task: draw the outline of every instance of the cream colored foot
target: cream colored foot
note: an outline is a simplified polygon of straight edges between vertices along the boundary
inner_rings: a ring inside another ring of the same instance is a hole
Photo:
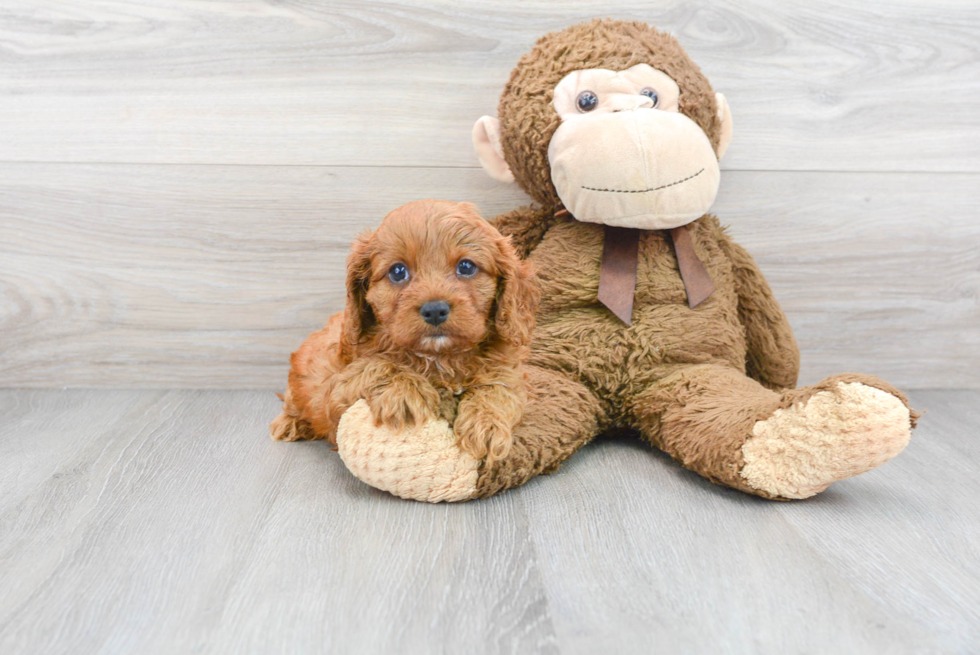
[[[360,400],[347,411],[340,420],[337,435],[337,445],[340,456],[351,473],[365,483],[403,498],[427,502],[456,501],[468,500],[476,494],[479,462],[459,449],[453,430],[444,420],[435,420],[396,432],[385,426],[375,426],[373,417],[366,401]]]
[[[752,435],[741,449],[746,463],[740,474],[750,486],[776,496],[795,499],[810,497],[824,490],[833,482],[868,471],[890,460],[903,450],[909,441],[911,429],[910,412],[903,402],[889,393],[860,383],[839,383],[835,390],[820,391],[805,401],[786,409],[777,410],[771,417],[755,424]]]

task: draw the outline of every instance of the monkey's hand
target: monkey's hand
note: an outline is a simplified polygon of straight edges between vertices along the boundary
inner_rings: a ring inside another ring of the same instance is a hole
[[[356,477],[369,485],[404,498],[427,502],[455,502],[468,500],[476,496],[480,462],[461,450],[453,432],[445,420],[435,419],[399,430],[394,430],[383,425],[379,426],[366,401],[360,400],[350,407],[340,420],[337,435],[338,452],[349,471]]]

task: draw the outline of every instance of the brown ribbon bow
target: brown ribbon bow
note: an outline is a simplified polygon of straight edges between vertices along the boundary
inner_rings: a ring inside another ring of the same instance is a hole
[[[630,326],[634,300],[637,272],[639,241],[642,230],[633,228],[625,228],[606,225],[604,229],[604,242],[597,299],[626,324]],[[695,252],[688,224],[669,230],[682,280],[687,293],[689,307],[693,309],[710,296],[715,289],[712,279]],[[555,217],[572,216],[565,208],[559,208]]]

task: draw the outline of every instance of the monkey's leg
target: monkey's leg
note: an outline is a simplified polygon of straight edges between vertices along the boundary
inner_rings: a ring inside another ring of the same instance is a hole
[[[370,485],[405,498],[430,502],[466,500],[487,497],[524,483],[536,475],[553,471],[568,457],[597,434],[602,416],[601,404],[587,388],[563,374],[542,368],[526,366],[528,401],[522,420],[514,429],[512,446],[508,454],[489,467],[459,449],[456,436],[445,421],[436,420],[395,433],[384,426],[376,426],[365,401],[360,401],[348,410],[341,420],[337,436],[338,450],[348,469],[357,477]]]
[[[637,395],[631,404],[632,418],[644,437],[679,461],[684,466],[717,483],[768,498],[797,499],[815,495],[835,481],[863,473],[893,458],[906,446],[917,415],[899,391],[875,377],[850,374],[831,377],[818,384],[781,393],[769,390],[733,368],[709,365],[684,367]]]

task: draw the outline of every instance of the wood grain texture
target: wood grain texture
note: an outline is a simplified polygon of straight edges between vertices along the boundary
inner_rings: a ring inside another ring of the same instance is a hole
[[[772,0],[631,2],[567,1],[558,8],[551,2],[404,1],[170,2],[124,0],[6,0],[0,20],[0,161],[443,166],[476,167],[469,136],[472,124],[480,115],[493,113],[510,69],[541,34],[598,16],[643,20],[675,33],[716,86],[728,96],[736,124],[735,140],[724,165],[737,170],[979,171],[980,15],[974,2],[961,0],[777,1]]]
[[[904,454],[878,470],[837,484],[815,498],[803,502],[773,503],[710,484],[633,440],[597,442],[572,459],[555,475],[533,481],[522,495],[537,550],[550,555],[539,560],[562,653],[647,652],[653,642],[658,652],[769,653],[891,652],[896,653],[971,653],[980,637],[980,570],[977,496],[980,489],[968,456],[977,456],[978,392],[934,392],[913,393],[913,404],[931,408]]]
[[[271,393],[169,392],[81,392],[0,393],[2,412],[0,474],[0,651],[8,654],[361,652],[471,652],[473,641],[486,653],[557,652],[523,509],[517,495],[459,507],[423,505],[399,500],[365,486],[348,474],[337,456],[321,443],[286,447],[268,440],[266,426],[279,404]]]
[[[444,169],[83,165],[0,165],[0,372],[0,387],[87,386],[281,388],[285,381],[289,353],[343,304],[344,260],[350,240],[397,205],[421,196],[474,200],[488,216],[521,205],[526,199],[511,187],[496,185],[480,171]],[[980,226],[975,217],[980,188],[973,174],[879,174],[728,172],[714,210],[759,261],[796,329],[803,353],[803,382],[848,370],[876,373],[908,388],[980,387]]]
[[[793,655],[799,653],[972,653],[980,639],[980,484],[971,465],[979,456],[980,391],[915,392],[912,402],[929,410],[906,451],[893,462],[805,501],[774,503],[712,485],[629,437],[599,441],[582,450],[556,473],[489,500],[449,506],[405,502],[357,482],[323,443],[270,443],[265,430],[279,403],[267,391],[0,391],[0,651],[6,654],[321,652],[334,653],[740,653]]]

